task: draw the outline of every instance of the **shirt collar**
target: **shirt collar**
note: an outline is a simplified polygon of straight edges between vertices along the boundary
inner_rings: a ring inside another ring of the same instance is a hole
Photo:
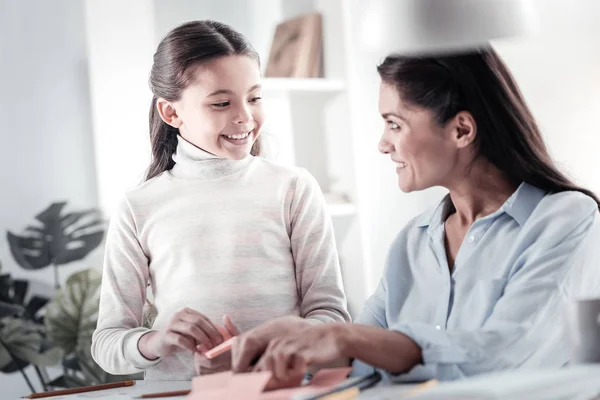
[[[547,194],[542,190],[523,181],[517,189],[494,214],[506,213],[516,221],[520,226],[524,225],[531,214],[541,200]],[[423,228],[426,227],[434,228],[444,223],[448,215],[454,208],[449,193],[435,206],[423,214],[417,223],[417,227]]]

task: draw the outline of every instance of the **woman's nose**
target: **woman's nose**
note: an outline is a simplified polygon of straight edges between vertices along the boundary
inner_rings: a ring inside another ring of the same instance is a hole
[[[393,151],[393,145],[386,138],[384,133],[381,138],[378,144],[378,150],[383,154],[388,154]]]

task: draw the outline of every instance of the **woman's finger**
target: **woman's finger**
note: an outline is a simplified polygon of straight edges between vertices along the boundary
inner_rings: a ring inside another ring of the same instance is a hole
[[[234,336],[232,350],[232,363],[234,372],[245,372],[249,370],[254,360],[263,353],[267,345],[253,336],[252,332],[250,332],[239,336],[235,337]]]
[[[277,349],[279,350],[273,353],[273,362],[272,371],[274,376],[277,380],[284,381],[287,377],[287,372],[289,359],[287,353],[281,349]]]

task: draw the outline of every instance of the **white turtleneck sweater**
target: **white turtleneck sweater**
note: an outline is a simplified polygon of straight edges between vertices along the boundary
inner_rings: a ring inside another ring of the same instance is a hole
[[[179,137],[174,168],[129,191],[111,220],[107,235],[98,324],[93,336],[91,351],[95,361],[110,374],[127,374],[145,371],[145,379],[178,380],[190,379],[194,375],[193,354],[185,350],[152,362],[144,358],[137,347],[140,337],[150,329],[142,327],[142,311],[146,298],[147,283],[150,284],[158,314],[151,329],[164,327],[176,312],[188,306],[204,314],[218,324],[225,313],[244,331],[277,317],[293,315],[324,322],[349,321],[332,226],[321,191],[313,177],[302,169],[281,166],[261,158],[249,156],[239,161],[220,158],[205,152]]]

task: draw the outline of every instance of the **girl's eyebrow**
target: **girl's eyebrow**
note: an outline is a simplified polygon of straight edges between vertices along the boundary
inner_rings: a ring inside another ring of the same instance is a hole
[[[207,97],[209,97],[222,94],[233,94],[235,93],[231,90],[227,89],[220,89],[208,95]],[[260,84],[256,84],[249,89],[248,92],[251,92],[259,88],[261,88],[261,86]]]

